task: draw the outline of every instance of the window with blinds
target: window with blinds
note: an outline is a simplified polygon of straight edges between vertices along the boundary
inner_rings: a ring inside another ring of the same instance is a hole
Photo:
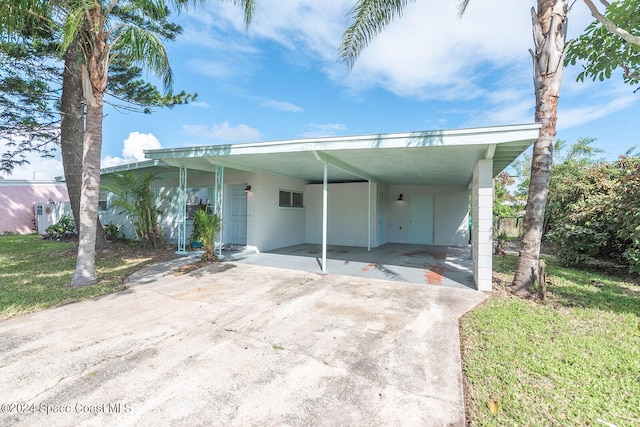
[[[279,207],[300,208],[304,208],[304,200],[303,193],[299,192],[284,190],[279,190]]]

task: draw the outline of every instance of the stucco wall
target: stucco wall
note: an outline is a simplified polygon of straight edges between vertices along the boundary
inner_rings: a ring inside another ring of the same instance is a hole
[[[472,196],[472,216],[473,220],[472,245],[472,254],[474,263],[473,272],[475,282],[478,290],[487,291],[491,291],[492,287],[492,220],[493,198],[493,188],[492,173],[493,161],[489,159],[479,161],[473,173]]]
[[[248,215],[247,244],[256,247],[262,251],[299,244],[305,242],[305,214],[308,210],[309,196],[305,191],[306,182],[298,179],[284,177],[264,172],[257,172],[248,184],[252,186],[252,190],[248,195]],[[279,208],[279,193],[280,189],[304,193],[304,208]]]
[[[434,195],[434,235],[433,244],[451,246],[466,246],[468,242],[468,190],[464,187],[436,186],[389,186],[387,190],[387,206],[385,222],[385,236],[387,242],[396,243],[410,243],[409,235],[410,229],[410,197],[417,195]],[[403,201],[397,201],[399,194],[403,194]]]
[[[36,181],[0,180],[0,233],[11,232],[26,234],[35,232],[34,217],[34,205],[39,202],[46,202],[51,198],[55,202],[68,202],[69,200],[66,184],[53,181]]]
[[[368,243],[368,182],[363,182],[354,183],[328,184],[328,221],[327,240],[328,244],[367,247]],[[307,199],[305,228],[306,232],[306,243],[322,244],[322,216],[323,184],[311,184],[306,186]],[[371,216],[371,247],[377,246],[376,218],[377,212],[376,206],[378,193],[376,185],[372,183]]]

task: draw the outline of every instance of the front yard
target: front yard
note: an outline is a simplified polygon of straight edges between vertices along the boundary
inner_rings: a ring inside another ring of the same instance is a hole
[[[76,288],[68,287],[75,268],[77,247],[77,241],[44,241],[37,235],[1,235],[0,240],[0,319],[16,316],[121,290],[123,289],[123,281],[126,276],[148,264],[173,257],[173,249],[150,251],[123,243],[113,243],[108,253],[98,254],[96,261],[96,272],[99,282],[92,286]]]
[[[512,278],[516,260],[515,256],[494,258],[494,294],[489,300],[462,318],[460,323],[467,398],[467,417],[471,425],[519,426],[526,425],[567,425],[640,426],[640,284],[635,280],[559,267],[551,260],[547,261],[549,299],[542,304],[508,296],[503,285]],[[127,275],[147,264],[173,258],[173,249],[149,251],[124,244],[114,245],[108,254],[99,254],[96,264],[99,284],[78,289],[67,287],[75,267],[76,242],[42,241],[39,236],[0,235],[0,320],[120,290]]]
[[[640,426],[640,286],[631,280],[559,267],[547,259],[549,298],[543,303],[535,303],[510,296],[501,289],[513,276],[516,256],[494,257],[494,295],[484,304],[466,315],[461,321],[463,360],[467,390],[467,414],[471,425],[519,426],[526,425],[563,425]]]

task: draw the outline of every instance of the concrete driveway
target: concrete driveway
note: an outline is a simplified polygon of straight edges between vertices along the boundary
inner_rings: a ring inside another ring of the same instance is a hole
[[[129,290],[0,322],[0,425],[191,425],[374,425],[431,426],[464,424],[464,408],[457,318],[487,297],[477,291],[313,273],[226,262],[177,277],[169,270],[189,260],[182,259],[143,270],[131,277]]]

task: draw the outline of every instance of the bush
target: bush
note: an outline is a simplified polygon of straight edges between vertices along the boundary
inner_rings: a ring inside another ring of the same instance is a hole
[[[214,214],[208,214],[206,210],[197,209],[194,213],[194,224],[197,225],[199,232],[199,236],[205,251],[201,258],[204,261],[216,261],[217,259],[215,252],[215,245],[216,235],[221,227],[221,222],[219,217]]]
[[[46,228],[46,234],[42,237],[45,239],[65,239],[73,237],[76,235],[76,230],[75,223],[72,217],[68,215],[64,215],[60,218],[59,222]]]
[[[139,175],[129,171],[112,175],[113,185],[103,185],[104,189],[113,193],[114,198],[112,202],[113,206],[120,209],[119,214],[127,214],[130,219],[133,232],[138,240],[146,248],[158,248],[163,246],[165,242],[163,231],[158,224],[158,215],[161,213],[159,207],[160,202],[154,193],[152,186],[157,177],[157,173]]]
[[[121,230],[122,230],[122,224],[114,223],[115,222],[110,222],[104,226],[104,231],[106,236],[108,240],[113,242],[122,239],[124,235]]]
[[[565,202],[559,203],[559,194],[550,194],[550,198],[558,204],[558,214],[553,217],[547,239],[555,245],[558,258],[565,265],[581,266],[594,260],[615,262],[625,265],[631,273],[640,273],[640,214],[637,204],[640,199],[640,158],[622,157],[612,164],[584,166],[579,180],[572,180],[570,190],[572,194]],[[561,196],[566,197],[566,192]]]

